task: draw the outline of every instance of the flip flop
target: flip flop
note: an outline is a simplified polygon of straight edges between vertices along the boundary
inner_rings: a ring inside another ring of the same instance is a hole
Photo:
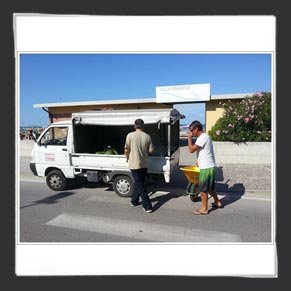
[[[195,215],[208,215],[208,212],[202,212],[199,210],[194,210],[193,213]]]

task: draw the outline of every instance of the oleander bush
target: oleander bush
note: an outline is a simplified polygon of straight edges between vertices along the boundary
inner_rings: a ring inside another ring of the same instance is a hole
[[[222,117],[218,119],[215,124],[208,133],[213,141],[249,142],[254,141],[258,142],[260,141],[271,142],[271,92],[262,92],[251,96],[247,96],[239,102],[235,103],[230,101],[224,103],[220,102],[220,103],[224,109],[224,113]]]

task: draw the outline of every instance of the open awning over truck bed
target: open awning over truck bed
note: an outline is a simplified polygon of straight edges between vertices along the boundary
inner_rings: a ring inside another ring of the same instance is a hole
[[[72,114],[73,121],[77,124],[92,125],[133,125],[135,120],[139,118],[143,119],[145,124],[166,123],[174,124],[177,120],[185,118],[185,116],[181,114],[175,109],[170,108],[168,109],[152,109],[130,110],[110,110],[90,111],[80,112]]]

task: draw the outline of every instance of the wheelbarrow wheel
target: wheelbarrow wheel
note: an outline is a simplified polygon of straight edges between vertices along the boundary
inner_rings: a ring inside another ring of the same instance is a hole
[[[193,202],[197,202],[201,199],[199,199],[199,195],[190,195],[190,200]]]
[[[190,195],[191,202],[192,201],[193,201],[192,199],[196,200],[194,198],[195,196],[198,200],[198,196],[200,192],[198,187],[198,183],[192,183],[190,182],[187,187],[186,189],[186,193]]]

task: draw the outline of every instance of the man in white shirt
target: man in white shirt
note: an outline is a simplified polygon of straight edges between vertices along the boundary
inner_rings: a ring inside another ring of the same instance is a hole
[[[215,158],[212,141],[208,134],[204,133],[203,130],[202,125],[199,121],[195,120],[190,124],[189,129],[190,133],[188,135],[188,148],[190,153],[197,152],[197,165],[200,169],[199,178],[199,185],[198,185],[200,193],[202,204],[201,208],[198,210],[194,210],[192,214],[199,215],[208,215],[208,193],[214,198],[214,202],[212,203],[212,207],[222,207],[222,203],[218,198],[217,194],[215,190],[215,179],[216,167]],[[193,136],[197,138],[195,144],[193,144],[192,140]]]

